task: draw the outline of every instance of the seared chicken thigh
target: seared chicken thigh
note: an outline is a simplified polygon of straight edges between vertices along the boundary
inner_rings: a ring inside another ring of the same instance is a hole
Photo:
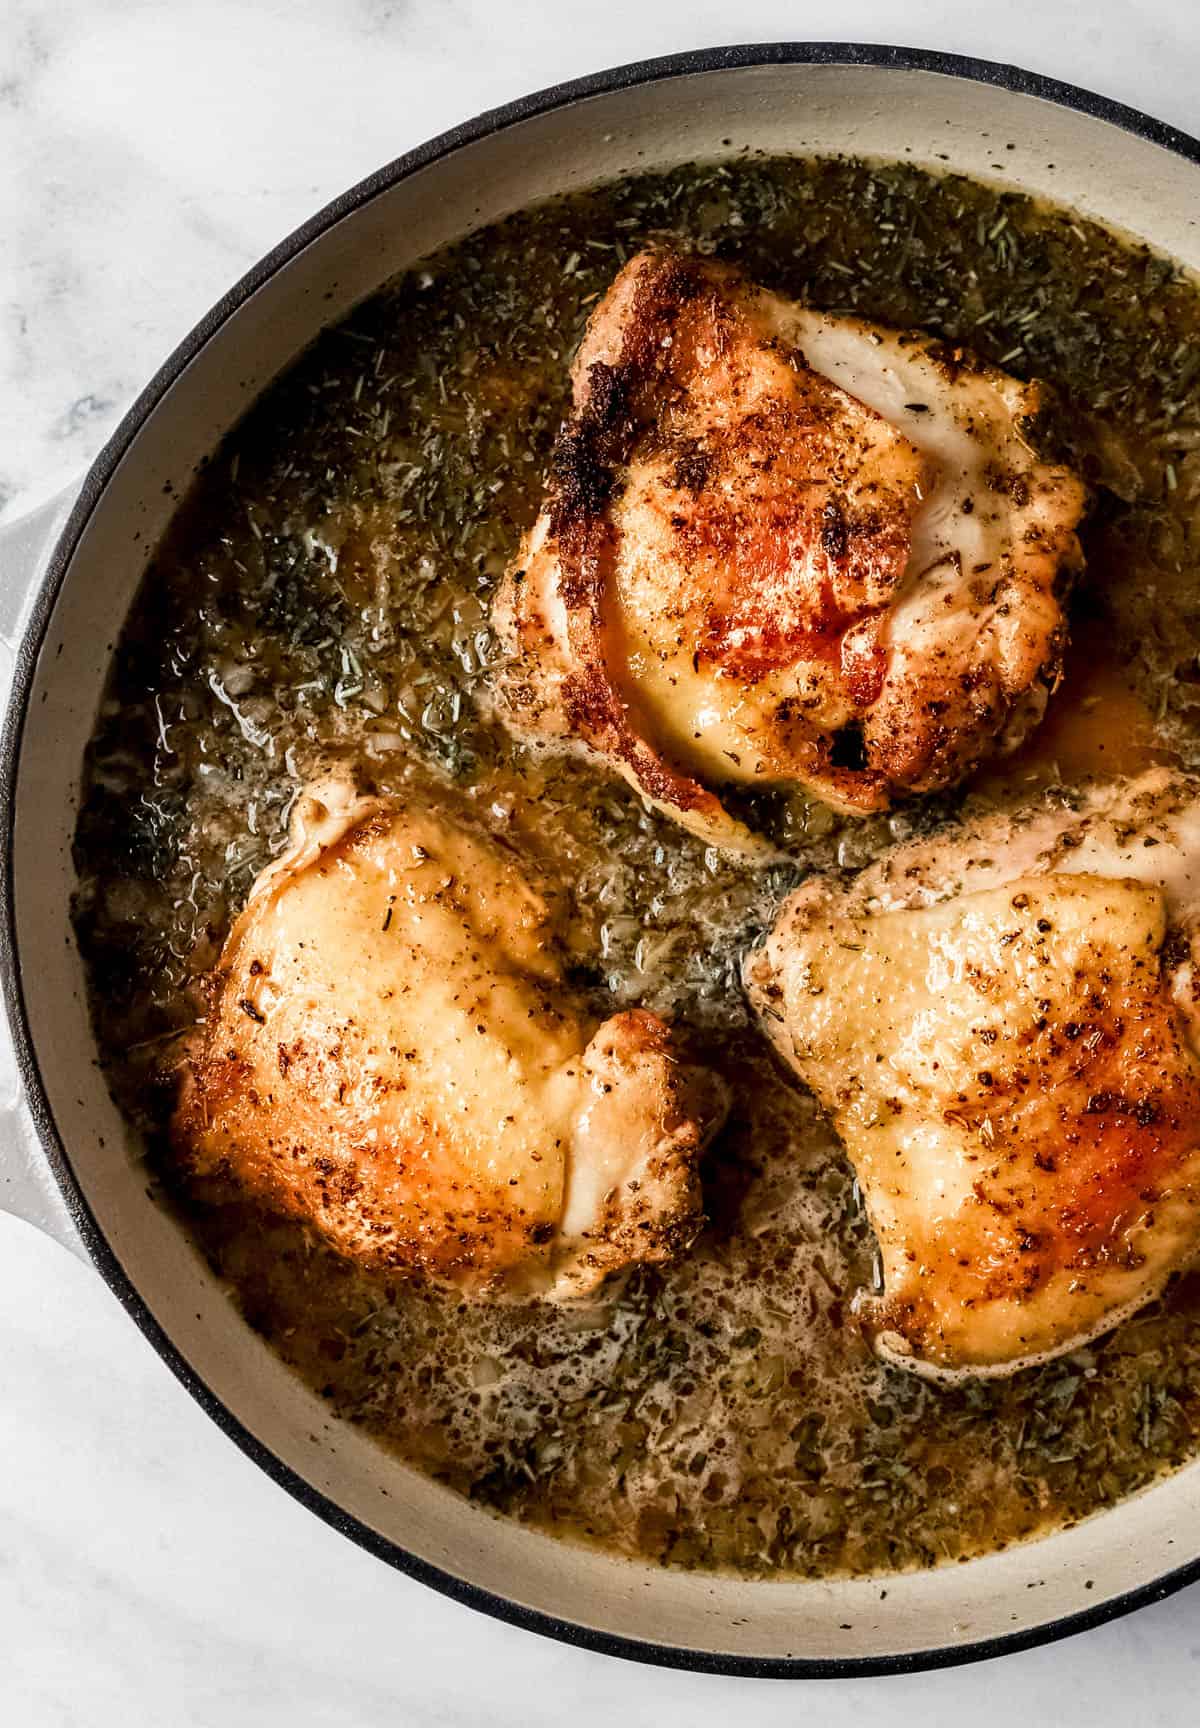
[[[1200,784],[1156,769],[1135,782],[1100,788],[903,847],[850,883],[814,878],[789,899],[766,943],[746,964],[747,987],[766,1032],[830,1114],[854,1166],[881,1251],[884,1295],[861,1302],[883,1355],[924,1372],[1002,1373],[1076,1346],[1148,1300],[1200,1243],[1200,990],[1193,956],[1200,892]]]
[[[421,1270],[465,1288],[565,1298],[586,1294],[617,1268],[666,1258],[690,1241],[699,1224],[698,1150],[715,1112],[715,1087],[681,1065],[666,1026],[650,1012],[628,1010],[598,1025],[567,987],[551,912],[508,849],[445,805],[356,799],[336,786],[300,800],[290,852],[260,877],[222,955],[202,1040],[188,1062],[173,1124],[174,1146],[194,1173],[232,1179],[286,1214],[310,1218],[348,1257]]]
[[[510,659],[499,675],[507,722],[526,738],[578,742],[605,758],[643,794],[693,832],[736,850],[754,842],[720,803],[720,785],[800,784],[842,810],[867,811],[958,779],[987,752],[1015,744],[1041,715],[1064,649],[1063,590],[1081,560],[1075,532],[1085,496],[1071,472],[1036,460],[1021,430],[1038,405],[1037,389],[934,341],[807,309],[748,283],[733,269],[696,258],[646,251],[629,262],[595,311],[573,367],[574,407],[556,446],[545,507],[506,575],[493,614]]]

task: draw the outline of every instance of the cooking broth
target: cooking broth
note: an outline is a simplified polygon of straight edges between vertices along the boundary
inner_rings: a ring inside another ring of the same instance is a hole
[[[955,814],[1096,772],[1130,773],[1156,760],[1200,769],[1200,293],[1169,263],[1069,213],[999,188],[901,165],[752,158],[623,181],[520,213],[427,260],[330,328],[256,406],[207,466],[154,559],[121,636],[88,758],[77,838],[77,933],[89,971],[95,1024],[113,1095],[144,1132],[156,1187],[235,1294],[246,1317],[343,1418],[479,1504],[559,1534],[676,1565],[802,1576],[918,1567],[997,1548],[1106,1506],[1194,1454],[1200,1437],[1200,1276],[1182,1275],[1163,1299],[1086,1349],[1006,1381],[934,1387],[877,1362],[850,1312],[853,1292],[877,1279],[873,1242],[849,1168],[814,1104],[776,1064],[748,1018],[737,967],[787,892],[811,870],[865,864],[892,842]],[[511,741],[486,704],[491,590],[539,504],[543,470],[566,399],[568,363],[590,309],[627,256],[659,237],[735,260],[764,285],[823,307],[933,331],[1053,390],[1039,437],[1087,472],[1099,499],[1085,534],[1091,572],[1073,605],[1076,646],[1044,727],[1016,758],[983,771],[965,790],[865,820],[842,819],[802,796],[761,800],[752,814],[780,838],[792,861],[761,870],[727,860],[647,810],[623,781],[577,759],[546,760]],[[571,887],[570,949],[599,1014],[638,1001],[674,1019],[733,1089],[733,1114],[703,1167],[709,1226],[691,1253],[668,1270],[638,1273],[586,1310],[473,1305],[421,1283],[349,1266],[304,1227],[268,1216],[237,1194],[180,1180],[163,1138],[181,1035],[201,1010],[198,986],[257,872],[281,850],[297,789],[335,762],[384,795],[428,775],[451,781],[548,876]]]

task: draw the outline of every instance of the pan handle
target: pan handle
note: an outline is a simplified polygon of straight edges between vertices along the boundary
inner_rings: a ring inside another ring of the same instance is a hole
[[[69,1208],[46,1159],[23,1090],[8,1020],[0,1020],[0,1209],[25,1220],[84,1260],[89,1259]],[[27,612],[50,553],[79,490],[73,486],[0,530],[0,686],[6,706],[16,654]]]
[[[74,483],[25,514],[0,527],[0,643],[7,652],[6,659],[13,657],[20,639],[29,607],[54,544],[79,493],[79,483]]]
[[[50,1168],[17,1079],[7,1023],[0,1034],[4,1047],[0,1060],[0,1066],[5,1072],[6,1096],[0,1104],[0,1211],[27,1222],[87,1264],[91,1262],[69,1207]]]

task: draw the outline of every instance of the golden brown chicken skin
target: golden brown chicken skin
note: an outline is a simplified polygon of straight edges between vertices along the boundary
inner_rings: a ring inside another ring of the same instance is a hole
[[[172,1129],[176,1152],[193,1175],[236,1184],[281,1212],[309,1220],[351,1259],[430,1274],[466,1290],[568,1298],[587,1294],[621,1267],[667,1259],[691,1241],[701,1219],[696,1157],[720,1110],[714,1085],[682,1064],[667,1025],[648,1012],[633,1009],[599,1023],[567,987],[552,908],[530,883],[515,854],[447,802],[361,800],[337,786],[314,790],[297,807],[291,851],[260,878],[221,955],[203,1036],[187,1063]]]
[[[868,811],[956,780],[987,752],[1016,743],[1041,715],[1064,649],[1063,590],[1081,560],[1074,530],[1084,506],[1083,486],[1066,470],[1036,460],[1021,429],[1037,408],[1037,390],[930,340],[808,310],[751,284],[730,267],[670,252],[643,252],[628,263],[594,313],[573,367],[574,408],[557,442],[544,509],[504,578],[493,617],[509,657],[498,678],[508,724],[529,739],[582,745],[606,759],[645,796],[696,834],[737,850],[754,842],[720,802],[723,785],[800,784],[844,811]]]
[[[849,885],[816,878],[789,899],[765,945],[746,964],[747,988],[766,1032],[830,1114],[854,1166],[881,1251],[884,1294],[859,1303],[883,1355],[927,1373],[1001,1373],[1072,1348],[1150,1299],[1200,1244],[1200,1069],[1193,936],[1200,893],[1200,786],[1158,770],[1127,786],[1094,789],[1070,808],[1057,801],[905,848]]]

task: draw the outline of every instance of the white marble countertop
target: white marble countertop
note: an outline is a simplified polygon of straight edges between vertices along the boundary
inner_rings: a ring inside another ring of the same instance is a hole
[[[549,5],[536,0],[0,0],[0,520],[21,514],[80,473],[149,374],[224,288],[278,238],[335,193],[415,142],[485,107],[598,67],[712,42],[823,36],[917,43],[1018,63],[1095,88],[1200,131],[1200,10],[1192,0],[1007,0],[841,1],[835,13],[808,0],[747,0],[734,11],[711,0]],[[394,1574],[319,1523],[256,1470],[183,1393],[96,1276],[24,1225],[0,1216],[0,1719],[16,1728],[141,1723],[230,1728],[292,1721],[310,1728],[357,1728],[386,1721],[425,1725],[691,1722],[889,1719],[923,1724],[1009,1724],[1015,1707],[1031,1722],[1170,1724],[1193,1718],[1200,1679],[1200,1590],[1088,1635],[986,1667],[889,1680],[758,1686],[646,1669],[568,1649],[475,1615]]]

